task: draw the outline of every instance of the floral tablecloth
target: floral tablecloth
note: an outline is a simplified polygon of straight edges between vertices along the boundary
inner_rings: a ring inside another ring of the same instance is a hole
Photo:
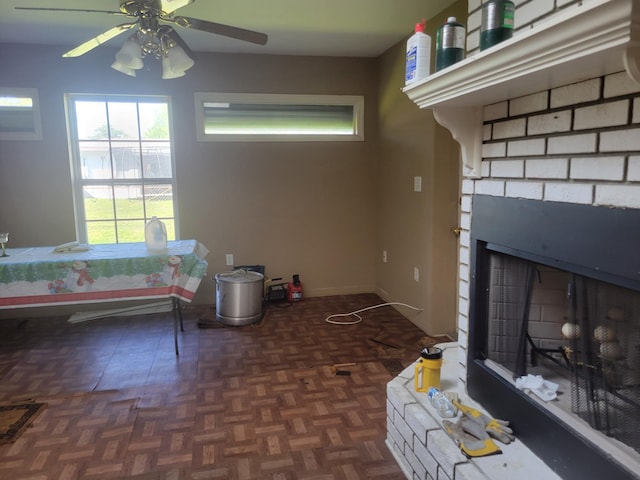
[[[192,300],[207,269],[207,262],[203,259],[208,253],[207,248],[196,240],[169,241],[166,253],[154,254],[148,252],[145,243],[131,243],[100,245],[91,245],[88,251],[55,253],[53,247],[42,247],[6,249],[9,256],[0,258],[0,309],[75,303],[85,303],[165,297],[174,297],[188,302]]]

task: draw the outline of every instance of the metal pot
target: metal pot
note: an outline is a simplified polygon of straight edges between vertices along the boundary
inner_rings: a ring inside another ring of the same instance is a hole
[[[238,326],[246,325],[260,320],[262,316],[262,304],[264,276],[257,272],[241,270],[236,270],[231,272],[220,273],[215,276],[216,284],[216,316],[217,320],[227,325]]]

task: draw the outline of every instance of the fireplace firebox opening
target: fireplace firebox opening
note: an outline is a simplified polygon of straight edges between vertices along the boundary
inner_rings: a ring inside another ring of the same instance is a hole
[[[598,475],[620,478],[637,478],[628,464],[612,457],[600,442],[584,436],[571,420],[571,416],[586,424],[608,441],[627,451],[631,459],[640,459],[640,255],[636,254],[640,239],[640,211],[475,195],[472,207],[471,242],[472,265],[467,380],[468,393],[496,417],[509,419],[523,442],[563,478],[594,478]],[[538,375],[560,385],[558,397],[550,408],[514,387],[514,379],[527,374]]]

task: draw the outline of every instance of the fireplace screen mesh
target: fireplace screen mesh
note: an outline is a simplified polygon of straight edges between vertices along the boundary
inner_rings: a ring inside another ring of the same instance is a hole
[[[566,396],[570,394],[570,410],[592,427],[640,452],[640,325],[640,293],[605,282],[540,265],[530,261],[491,251],[489,265],[487,357],[510,371],[514,378],[530,373],[541,374],[547,379],[567,378]]]

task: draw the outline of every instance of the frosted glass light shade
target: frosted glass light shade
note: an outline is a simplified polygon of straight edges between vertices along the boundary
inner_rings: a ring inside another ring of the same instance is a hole
[[[132,36],[125,42],[119,52],[115,56],[116,62],[125,67],[136,70],[143,68],[142,51],[140,44],[136,40],[134,36]]]
[[[111,65],[113,69],[130,76],[135,77],[136,75],[136,70],[128,67],[122,64],[117,60]]]
[[[190,58],[180,46],[176,45],[170,48],[162,59],[162,78],[165,79],[177,78],[185,75],[185,72],[195,64],[194,60]]]

